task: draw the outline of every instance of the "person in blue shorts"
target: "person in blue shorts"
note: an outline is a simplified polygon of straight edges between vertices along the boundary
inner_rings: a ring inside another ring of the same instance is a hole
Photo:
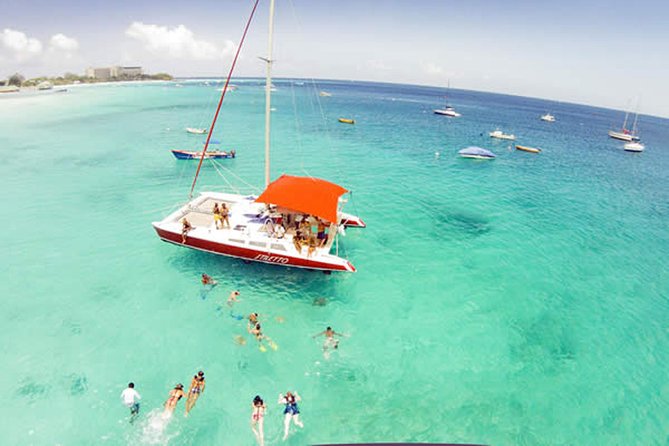
[[[300,411],[297,402],[302,400],[301,399],[297,392],[292,392],[288,391],[285,395],[279,394],[278,404],[285,404],[284,413],[284,433],[283,440],[287,440],[291,420],[293,420],[294,424],[302,428],[304,427],[303,423],[299,420]]]

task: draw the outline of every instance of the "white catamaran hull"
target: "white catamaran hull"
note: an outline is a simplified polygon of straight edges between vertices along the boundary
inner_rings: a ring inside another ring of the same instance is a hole
[[[254,201],[255,197],[224,193],[205,192],[162,220],[152,224],[158,235],[164,241],[190,248],[251,261],[318,270],[356,272],[355,268],[348,260],[330,253],[338,227],[332,224],[329,232],[333,232],[323,247],[317,247],[311,253],[307,245],[298,250],[293,241],[293,235],[289,232],[280,235],[273,233],[272,217],[266,213],[266,205]],[[217,229],[212,210],[214,203],[225,203],[230,210],[229,218],[230,228]],[[365,227],[364,221],[355,216],[342,213],[341,223],[351,226]],[[184,242],[182,236],[182,219],[187,218],[193,228],[187,234]]]

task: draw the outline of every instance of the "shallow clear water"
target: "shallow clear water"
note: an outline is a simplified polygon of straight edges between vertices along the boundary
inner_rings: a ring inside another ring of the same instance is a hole
[[[356,274],[325,274],[242,262],[160,243],[149,224],[186,200],[196,163],[172,160],[169,147],[196,149],[204,138],[184,133],[187,126],[207,126],[216,98],[216,88],[199,83],[79,87],[64,93],[0,99],[0,182],[3,191],[0,284],[4,303],[0,321],[4,429],[2,444],[172,444],[255,444],[248,424],[252,397],[260,393],[269,404],[265,430],[268,444],[280,444],[282,414],[276,395],[289,389],[299,390],[305,430],[294,432],[287,444],[376,441],[473,442],[493,444],[664,444],[669,430],[669,272],[666,260],[669,253],[669,121],[643,116],[640,125],[647,152],[630,155],[605,132],[622,121],[622,113],[561,103],[453,90],[449,98],[463,117],[453,120],[431,114],[443,102],[443,90],[397,85],[321,82],[317,85],[275,81],[272,173],[308,174],[336,181],[354,192],[346,210],[360,215],[369,227],[346,232],[341,250],[359,270]],[[263,185],[263,89],[257,81],[239,82],[240,89],[227,96],[216,136],[239,157],[222,163],[232,186]],[[207,373],[207,389],[188,419],[183,418],[183,402],[168,424],[155,418],[172,385],[187,381],[200,368]],[[278,351],[259,352],[242,324],[220,306],[234,288],[242,292],[234,313],[261,312],[265,330],[279,345]],[[131,426],[118,395],[131,379],[143,397],[141,417]],[[318,341],[309,337],[328,326],[346,334],[339,351],[325,361]],[[518,135],[520,143],[544,148],[540,156],[516,151],[506,142],[492,141],[486,133],[498,127]],[[456,158],[458,149],[477,144],[498,153],[496,161],[480,162]],[[208,163],[198,184],[198,190],[227,184]],[[208,294],[202,294],[199,273],[215,275],[221,284]],[[557,116],[556,124],[541,123],[539,116],[548,111]],[[338,117],[356,118],[355,126],[336,123]],[[249,339],[243,347],[234,342],[239,334]],[[334,93],[331,98],[318,98],[319,89]]]

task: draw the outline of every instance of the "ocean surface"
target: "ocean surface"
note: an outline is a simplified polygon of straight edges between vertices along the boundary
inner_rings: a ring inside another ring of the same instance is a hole
[[[339,249],[358,269],[356,274],[328,274],[239,261],[161,243],[150,225],[186,201],[197,162],[173,160],[169,148],[198,149],[205,138],[185,133],[185,127],[208,127],[221,86],[210,79],[165,83],[78,86],[66,92],[0,97],[0,183],[2,187],[0,292],[3,302],[0,325],[3,445],[254,445],[249,424],[252,398],[258,393],[267,401],[266,444],[299,445],[342,442],[464,442],[497,445],[668,444],[669,434],[669,120],[641,115],[639,125],[646,152],[628,153],[606,131],[622,124],[623,112],[556,102],[451,89],[448,100],[463,116],[453,120],[431,112],[444,104],[445,89],[355,82],[275,80],[273,123],[272,178],[284,173],[307,174],[337,182],[353,192],[344,210],[360,215],[369,227],[348,230]],[[259,192],[263,187],[264,90],[259,80],[240,79],[225,101],[215,135],[226,149],[236,148],[237,159],[205,164],[196,188]],[[208,386],[188,419],[183,417],[183,400],[170,421],[158,416],[170,389],[203,369]],[[288,441],[281,443],[283,410],[276,397],[287,390],[298,390],[304,430],[293,427]],[[237,316],[260,312],[265,332],[277,342],[279,349],[261,352]],[[143,397],[140,417],[132,425],[119,394],[131,380]],[[310,337],[329,325],[344,334],[338,351],[324,359],[321,338]],[[486,134],[496,128],[518,135],[518,143],[543,148],[539,155],[516,151],[509,142],[492,140]],[[457,151],[471,144],[487,148],[499,155],[490,162],[457,158]],[[198,280],[203,271],[217,278],[220,285],[206,293]],[[242,293],[231,313],[224,301],[234,288]],[[557,116],[553,124],[538,120],[547,111]],[[338,117],[355,118],[356,125],[338,124]]]

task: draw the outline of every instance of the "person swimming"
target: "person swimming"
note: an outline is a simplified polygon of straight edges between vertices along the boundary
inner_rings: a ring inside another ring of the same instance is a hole
[[[200,395],[204,392],[205,386],[205,379],[203,371],[199,371],[192,379],[188,393],[185,410],[185,416],[187,416],[194,406],[196,402]]]
[[[260,446],[264,446],[264,429],[263,425],[264,423],[264,415],[266,410],[266,406],[264,402],[260,396],[256,395],[253,400],[252,405],[251,428]]]
[[[278,404],[284,404],[284,433],[283,440],[287,439],[289,433],[290,423],[292,419],[295,424],[301,428],[305,427],[299,419],[300,412],[297,403],[301,398],[296,391],[292,392],[288,391],[285,395],[279,394]]]
[[[238,296],[240,295],[240,292],[237,290],[231,292],[228,298],[227,303],[228,306],[232,307],[234,303],[239,302]]]
[[[185,396],[183,389],[183,384],[179,383],[170,391],[169,396],[164,405],[165,409],[164,415],[171,416],[175,409],[179,400]]]
[[[338,349],[339,341],[335,336],[341,337],[346,335],[335,332],[329,325],[324,331],[319,333],[312,336],[313,339],[319,336],[325,336],[323,347],[324,357],[327,358],[329,357],[329,351],[332,349]]]
[[[211,285],[212,287],[216,285],[217,285],[217,281],[210,276],[205,273],[202,273],[201,278],[201,282],[204,286]]]

